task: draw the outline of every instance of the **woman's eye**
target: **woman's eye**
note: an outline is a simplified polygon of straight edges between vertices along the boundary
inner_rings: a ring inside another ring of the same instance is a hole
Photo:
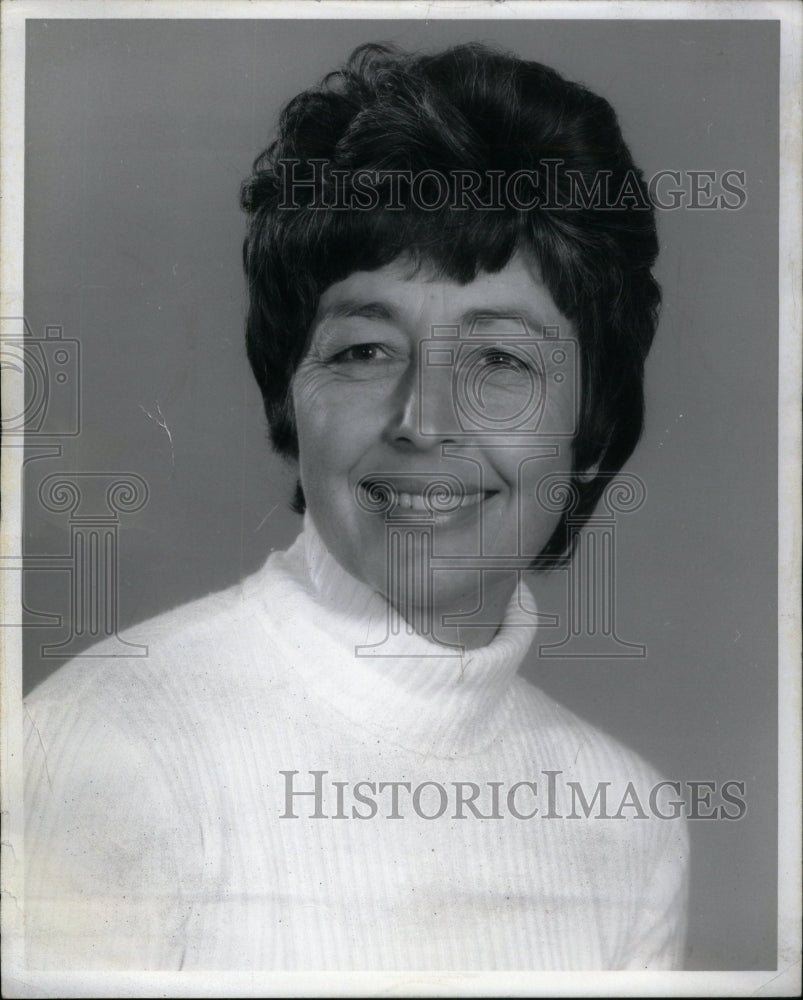
[[[518,373],[528,372],[530,370],[529,366],[525,360],[513,354],[500,350],[490,350],[482,353],[481,362],[487,367],[496,370],[510,371]]]
[[[354,362],[371,362],[384,359],[388,357],[386,350],[380,345],[375,343],[363,343],[353,345],[338,352],[332,357],[331,361],[336,364],[340,364]]]

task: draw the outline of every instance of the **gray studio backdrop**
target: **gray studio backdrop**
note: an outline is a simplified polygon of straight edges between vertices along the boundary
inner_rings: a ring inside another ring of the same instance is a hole
[[[42,648],[71,640],[73,651],[87,649],[88,635],[71,636],[71,559],[82,529],[70,507],[41,499],[40,486],[50,476],[123,474],[141,477],[149,493],[144,507],[105,514],[103,490],[80,514],[117,518],[102,529],[116,550],[120,629],[237,580],[295,537],[301,522],[287,507],[293,476],[269,450],[260,399],[245,361],[242,338],[245,299],[239,261],[244,225],[237,191],[284,101],[341,62],[356,44],[380,39],[427,50],[466,40],[485,40],[551,65],[606,96],[617,110],[635,158],[649,176],[660,170],[744,170],[748,199],[739,211],[684,209],[659,213],[664,314],[648,369],[647,433],[628,468],[647,484],[646,503],[618,524],[617,627],[621,638],[646,644],[646,658],[597,660],[530,659],[525,669],[537,683],[577,712],[623,739],[675,780],[745,781],[748,811],[741,821],[694,821],[689,969],[757,969],[775,966],[776,846],[776,550],[778,27],[776,22],[494,21],[55,21],[27,22],[25,318],[35,339],[51,335],[39,358],[52,368],[58,339],[74,343],[61,358],[70,374],[60,389],[78,392],[75,404],[58,437],[46,419],[27,444],[25,546],[32,560],[24,579],[27,608],[60,619],[27,618],[25,677],[28,690],[64,662]],[[564,576],[543,581],[541,604],[548,611],[562,599]]]

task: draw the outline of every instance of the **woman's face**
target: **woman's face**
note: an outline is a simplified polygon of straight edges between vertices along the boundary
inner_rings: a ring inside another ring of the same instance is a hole
[[[518,253],[497,273],[481,272],[473,282],[463,285],[413,270],[405,259],[370,272],[356,272],[325,290],[314,319],[310,347],[294,377],[292,388],[299,445],[300,477],[309,512],[328,549],[348,572],[392,599],[394,583],[388,577],[388,537],[397,528],[406,528],[407,538],[431,538],[431,557],[420,548],[415,558],[425,558],[430,580],[418,596],[443,612],[474,608],[479,600],[501,616],[522,564],[514,558],[537,556],[557,525],[559,514],[545,509],[535,496],[537,483],[547,474],[570,474],[571,446],[579,404],[578,361],[572,324],[559,312],[534,263]],[[405,573],[405,558],[403,551],[392,571]],[[440,481],[441,487],[433,500],[426,491]]]

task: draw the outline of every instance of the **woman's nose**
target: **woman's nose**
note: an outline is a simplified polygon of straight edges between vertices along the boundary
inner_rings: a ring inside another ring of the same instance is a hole
[[[387,430],[389,442],[397,446],[428,450],[447,442],[454,443],[457,437],[457,425],[452,390],[451,370],[431,370],[429,366],[416,363],[410,365],[397,387]]]

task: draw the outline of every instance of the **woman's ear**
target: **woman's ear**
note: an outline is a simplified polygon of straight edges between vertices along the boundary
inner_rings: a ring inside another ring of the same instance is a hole
[[[575,470],[573,474],[578,482],[584,485],[589,483],[598,475],[600,468],[600,463],[598,462],[581,470]]]

